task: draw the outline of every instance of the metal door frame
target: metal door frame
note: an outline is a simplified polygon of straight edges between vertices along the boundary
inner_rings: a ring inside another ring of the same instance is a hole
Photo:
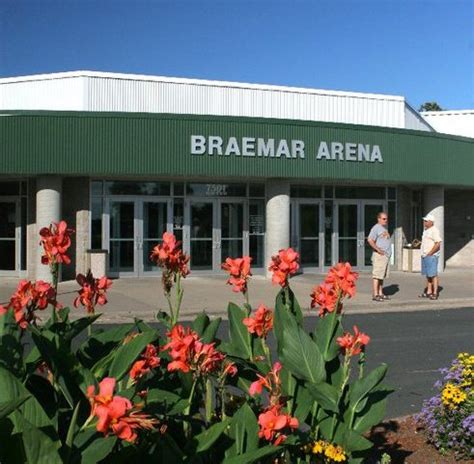
[[[319,230],[317,234],[318,242],[318,258],[319,264],[317,267],[311,266],[312,267],[305,266],[303,270],[314,272],[321,272],[324,267],[324,221],[323,200],[319,199],[303,198],[291,199],[291,216],[292,214],[291,223],[291,246],[299,251],[301,250],[300,221],[301,221],[300,212],[300,205],[318,205],[319,223]]]
[[[0,276],[19,276],[21,272],[21,228],[21,199],[16,196],[0,196],[0,202],[5,203],[13,203],[15,206],[15,236],[12,238],[6,238],[1,241],[13,241],[15,245],[14,257],[15,257],[15,270],[4,270],[0,269]]]
[[[133,264],[133,271],[109,271],[110,277],[136,277],[161,274],[158,268],[152,271],[144,271],[143,267],[143,206],[145,202],[167,203],[167,231],[172,232],[172,220],[173,204],[172,199],[168,197],[152,196],[146,196],[114,195],[104,197],[104,212],[102,224],[103,229],[102,231],[103,241],[102,245],[104,249],[108,250],[110,259],[110,209],[111,203],[117,202],[120,203],[134,203],[134,222],[133,247],[134,251]]]
[[[364,227],[365,219],[364,215],[365,213],[364,205],[382,205],[383,210],[387,210],[387,199],[357,199],[353,200],[347,199],[334,199],[333,222],[332,262],[336,264],[339,260],[339,215],[338,213],[339,205],[357,205],[357,224],[356,239],[357,252],[356,254],[357,264],[353,267],[359,270],[366,270],[371,268],[365,265],[365,247],[369,245],[366,244]],[[374,217],[374,225],[376,220]]]
[[[233,197],[220,197],[216,198],[202,197],[194,197],[190,198],[186,198],[184,202],[184,215],[183,238],[183,249],[185,253],[191,254],[191,239],[190,235],[191,219],[191,205],[194,203],[208,203],[212,204],[213,211],[212,244],[212,259],[211,268],[207,270],[195,270],[192,272],[207,273],[216,273],[221,271],[221,264],[226,257],[222,257],[221,253],[222,237],[222,232],[221,203],[238,203],[243,205],[243,228],[242,232],[243,248],[243,254],[248,256],[249,248],[248,215],[248,199]],[[192,266],[189,268],[192,270]]]

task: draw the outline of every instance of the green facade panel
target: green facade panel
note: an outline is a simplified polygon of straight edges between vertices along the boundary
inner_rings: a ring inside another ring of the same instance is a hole
[[[336,181],[474,186],[474,139],[418,131],[328,123],[248,118],[153,114],[62,112],[4,112],[0,118],[0,175],[27,175],[50,174],[103,176],[160,176],[230,178],[281,178]],[[191,155],[191,135],[222,137],[225,147],[230,137],[236,137],[242,150],[242,137],[275,141],[275,148],[283,138],[290,146],[292,140],[304,141],[304,157],[280,157],[221,155]],[[323,142],[330,147],[332,142],[360,144],[379,147],[383,162],[356,161],[316,158]]]

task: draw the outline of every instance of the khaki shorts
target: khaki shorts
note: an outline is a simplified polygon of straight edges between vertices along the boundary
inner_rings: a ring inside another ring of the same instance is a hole
[[[372,272],[372,278],[382,280],[389,277],[389,257],[374,252],[372,255],[372,263],[373,267]]]

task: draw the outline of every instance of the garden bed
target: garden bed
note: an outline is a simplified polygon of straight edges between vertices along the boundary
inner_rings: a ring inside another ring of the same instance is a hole
[[[386,453],[391,456],[391,464],[399,464],[403,463],[412,464],[445,464],[464,463],[462,464],[474,463],[474,460],[456,460],[453,454],[441,455],[433,445],[427,443],[424,435],[417,425],[413,416],[407,416],[402,418],[386,421],[373,428],[368,436],[369,439],[375,443],[376,453],[374,459],[380,459],[381,454]]]

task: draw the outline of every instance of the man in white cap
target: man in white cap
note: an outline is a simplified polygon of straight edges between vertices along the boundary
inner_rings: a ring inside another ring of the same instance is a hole
[[[439,282],[438,277],[438,264],[440,253],[440,249],[442,240],[438,229],[434,225],[435,218],[432,214],[428,214],[423,218],[424,230],[422,237],[421,250],[421,267],[422,275],[426,276],[427,282],[426,292],[424,292],[419,296],[437,300],[438,298],[438,286]]]

